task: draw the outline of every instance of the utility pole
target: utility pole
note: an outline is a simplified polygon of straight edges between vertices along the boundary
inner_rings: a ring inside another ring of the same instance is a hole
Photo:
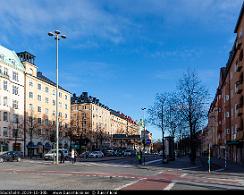
[[[162,111],[161,116],[162,117],[161,120],[162,125],[161,123],[162,127],[161,125],[162,133],[162,146],[163,144],[162,153],[162,161],[164,164],[165,160],[164,162],[165,158],[165,149],[164,134],[164,106],[162,102]]]

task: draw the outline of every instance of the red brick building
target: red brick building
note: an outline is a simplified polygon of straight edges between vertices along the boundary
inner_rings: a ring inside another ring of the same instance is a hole
[[[226,154],[227,159],[234,162],[239,163],[244,163],[244,151],[243,144],[244,138],[243,127],[244,109],[243,103],[244,89],[243,81],[244,63],[243,55],[244,41],[244,3],[243,5],[235,28],[236,38],[232,48],[230,52],[228,61],[225,67],[221,67],[220,71],[219,86],[218,86],[214,100],[212,103],[209,111],[208,128],[209,133],[208,134],[210,137],[208,139],[212,147],[213,155],[219,158],[225,158]]]

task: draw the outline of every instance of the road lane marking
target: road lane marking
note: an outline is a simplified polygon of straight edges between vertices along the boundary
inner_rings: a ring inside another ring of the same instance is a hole
[[[170,190],[174,187],[175,183],[176,182],[173,182],[171,183],[167,186],[163,189],[165,190]]]
[[[145,178],[140,179],[135,181],[133,181],[127,184],[125,184],[115,189],[116,190],[120,190],[127,187],[137,183],[143,180],[145,180]]]
[[[186,173],[185,173],[180,176],[180,177],[184,177],[188,174]]]
[[[151,164],[157,162],[162,161],[162,159],[159,159],[151,161],[145,163],[145,165]]]
[[[223,168],[220,169],[218,169],[216,170],[211,172],[218,172],[226,170]]]

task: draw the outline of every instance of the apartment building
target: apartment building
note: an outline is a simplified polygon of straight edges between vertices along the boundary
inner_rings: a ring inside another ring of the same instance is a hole
[[[96,148],[100,148],[103,144],[104,145],[110,146],[110,139],[112,132],[110,126],[110,111],[108,107],[100,103],[98,99],[92,96],[88,96],[88,92],[83,92],[79,97],[74,94],[71,100],[71,117],[72,139],[77,149],[81,149],[85,150],[86,149],[91,150]]]
[[[217,135],[217,141],[218,139],[217,148],[218,152],[214,152],[217,157],[222,158],[226,158],[231,161],[238,163],[244,163],[244,151],[243,144],[244,140],[243,127],[243,94],[244,96],[243,87],[243,75],[244,67],[243,69],[244,62],[243,58],[244,38],[244,4],[243,4],[235,29],[236,37],[227,62],[226,66],[220,69],[220,80],[219,85],[216,92],[216,95],[209,113],[209,126],[213,126],[216,128],[210,128],[209,131],[213,131],[214,135],[218,134]],[[215,123],[210,119],[213,116],[217,117]],[[210,140],[210,144],[214,145],[214,140]],[[217,111],[219,113],[214,113]]]
[[[24,149],[24,136],[23,138],[24,132],[24,99],[24,67],[15,52],[8,49],[0,45],[0,151],[14,150],[23,151]]]
[[[68,134],[70,122],[71,100],[71,93],[63,88],[59,86],[59,91],[58,96],[60,102],[56,102],[56,83],[55,83],[46,77],[40,72],[38,72],[38,68],[35,64],[35,56],[25,51],[18,53],[19,58],[23,64],[25,69],[25,86],[24,97],[25,101],[23,104],[25,105],[24,109],[25,115],[25,149],[27,150],[28,156],[41,155],[46,152],[55,147],[56,139],[56,104],[58,103],[59,129],[59,139],[60,147],[68,148],[70,144]]]
[[[87,92],[83,92],[80,96],[73,95],[71,99],[71,121],[72,135],[72,139],[77,148],[92,150],[92,149],[104,147],[115,147],[117,142],[113,138],[115,134],[132,135],[136,135],[139,130],[137,124],[132,118],[127,116],[120,112],[115,111],[104,105],[95,97],[89,96]],[[123,144],[125,141],[123,139]],[[119,142],[121,143],[121,139]]]

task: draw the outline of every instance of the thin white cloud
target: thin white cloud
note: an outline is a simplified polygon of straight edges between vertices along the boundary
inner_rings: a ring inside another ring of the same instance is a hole
[[[12,35],[21,34],[24,36],[35,36],[41,38],[49,31],[58,28],[67,33],[69,38],[74,39],[82,37],[96,37],[105,39],[117,43],[123,40],[122,32],[124,28],[126,28],[129,23],[125,18],[108,13],[90,1],[86,0],[78,1],[71,0],[67,1],[49,1],[45,0],[41,1],[24,0],[20,1],[11,0],[7,1],[1,1],[0,12],[1,33],[4,33]]]

